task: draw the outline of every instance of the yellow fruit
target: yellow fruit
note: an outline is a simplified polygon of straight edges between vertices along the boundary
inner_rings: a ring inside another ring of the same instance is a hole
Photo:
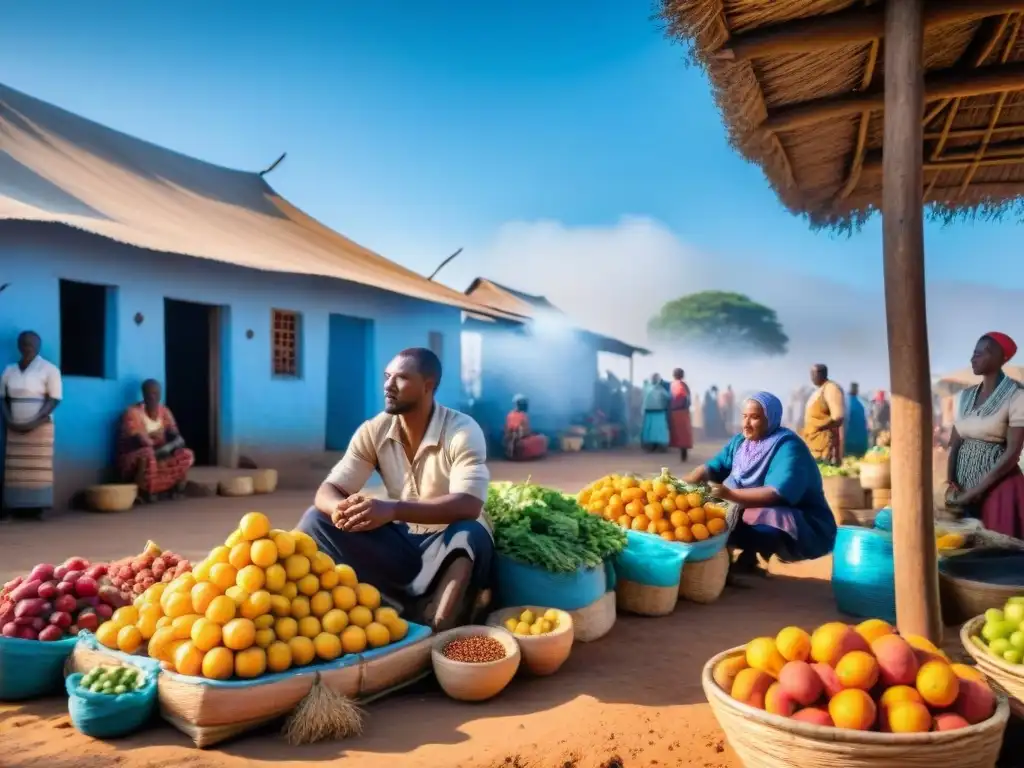
[[[709,518],[706,523],[706,528],[711,536],[715,536],[725,532],[727,527],[725,521],[720,518]]]
[[[365,629],[366,636],[368,645],[372,648],[380,648],[390,643],[390,632],[386,626],[377,622],[371,622]]]
[[[335,634],[340,634],[343,629],[347,626],[349,622],[347,614],[343,610],[333,608],[324,614],[321,620],[323,630]]]
[[[265,573],[265,586],[268,591],[275,593],[280,592],[285,586],[287,582],[287,575],[283,566],[279,564],[275,563],[266,568]]]
[[[811,644],[810,635],[800,627],[791,626],[785,628],[779,632],[775,639],[776,647],[785,661],[806,661],[810,658]]]
[[[241,587],[250,594],[263,589],[265,582],[265,577],[264,572],[259,566],[253,565],[248,565],[241,569],[236,576],[236,584]]]
[[[222,630],[222,641],[225,647],[237,651],[244,650],[252,646],[255,641],[255,627],[252,621],[244,618],[236,618],[225,624]]]
[[[749,642],[746,647],[746,660],[750,667],[764,672],[777,679],[780,671],[786,662],[776,646],[775,640],[770,637],[759,637]]]
[[[209,571],[213,564],[212,562],[207,559],[194,566],[192,572],[198,582],[205,582],[209,580]],[[166,586],[162,584],[156,584],[153,586]]]
[[[348,586],[343,585],[337,587],[332,590],[332,596],[335,608],[346,611],[350,610],[357,605],[357,598],[355,590]]]
[[[221,595],[221,590],[214,584],[207,582],[200,582],[195,585],[190,592],[193,613],[205,614],[212,600],[216,597]]]
[[[310,562],[306,557],[301,554],[293,554],[285,559],[284,564],[288,580],[296,582],[310,572]]]
[[[311,597],[319,591],[320,585],[320,579],[314,574],[310,573],[302,577],[297,581],[296,585],[299,593]]]
[[[262,538],[251,543],[250,556],[251,563],[262,568],[268,568],[276,563],[278,558],[278,551],[274,542],[268,538]]]
[[[313,616],[306,616],[298,621],[298,631],[300,635],[313,639],[321,632],[322,628],[319,619]]]
[[[288,581],[282,589],[279,593],[290,601],[295,598],[298,594],[296,583],[292,581]]]
[[[359,605],[349,611],[349,620],[351,624],[363,628],[369,625],[373,620],[373,615],[371,610],[367,606]]]
[[[168,585],[162,582],[160,582],[153,585],[145,591],[144,596],[147,602],[159,604],[160,599]]]
[[[352,567],[346,564],[339,564],[335,566],[335,571],[339,578],[339,583],[343,586],[349,587],[354,589],[358,584],[358,579],[356,573]]]
[[[266,671],[267,661],[265,652],[262,648],[256,647],[251,647],[239,652],[235,655],[234,664],[236,676],[243,679],[250,679],[258,677]]]
[[[313,640],[315,652],[318,657],[325,661],[331,661],[339,657],[342,652],[342,646],[339,636],[325,632],[320,632]]]
[[[135,625],[123,626],[118,632],[116,638],[117,648],[122,652],[131,654],[140,648],[143,642],[142,632]]]
[[[254,620],[270,612],[272,605],[270,592],[261,590],[253,593],[243,602],[240,608],[240,614],[245,618]]]
[[[381,604],[381,598],[379,590],[370,584],[360,583],[356,589],[357,598],[359,605],[366,607],[371,611],[376,610]]]
[[[217,563],[210,568],[210,581],[218,586],[221,590],[226,590],[235,585],[236,581],[237,571],[234,567],[227,563]]]
[[[359,653],[366,649],[367,641],[366,635],[362,627],[351,625],[344,630],[341,635],[341,641],[343,649],[345,653]]]
[[[295,666],[302,666],[308,664],[314,660],[316,654],[314,645],[312,639],[302,636],[297,636],[290,639],[288,643],[291,652],[292,662]]]
[[[192,601],[189,593],[175,592],[169,594],[166,598],[164,608],[165,615],[173,619],[182,616],[186,615],[192,612]]]
[[[334,608],[332,596],[330,592],[325,591],[321,591],[314,594],[310,600],[310,608],[313,615],[319,617],[324,615],[330,610]]]
[[[208,679],[221,680],[229,679],[234,674],[234,654],[225,647],[215,647],[208,651],[202,659],[202,676]]]
[[[270,537],[275,545],[279,561],[288,557],[294,554],[296,547],[295,540],[288,532],[282,531],[272,531]]]
[[[869,619],[862,622],[855,627],[855,631],[870,645],[873,642],[883,636],[894,633],[894,629],[891,625],[884,621],[879,619]]]
[[[152,658],[161,661],[170,661],[169,657],[167,653],[170,646],[175,640],[173,631],[170,626],[162,628],[158,628],[150,640],[147,649],[147,654]],[[116,634],[115,637],[115,646],[110,647],[116,647]]]
[[[519,621],[527,624],[531,625],[536,621],[536,617],[533,611],[527,609],[520,614]]]
[[[224,594],[233,600],[237,607],[239,607],[249,598],[249,593],[241,587],[236,585],[227,589]]]
[[[230,547],[226,546],[218,546],[213,549],[207,557],[205,562],[212,566],[219,563],[227,564],[229,561],[230,551]]]
[[[250,512],[243,516],[239,524],[239,531],[243,539],[247,541],[253,541],[267,536],[271,529],[270,522],[266,515],[258,512]]]
[[[162,617],[156,621],[156,627],[158,630],[165,627],[169,628],[173,620],[167,616],[160,616]]]
[[[386,625],[389,631],[390,639],[392,643],[397,642],[405,637],[408,632],[408,623],[403,619],[399,618]]]
[[[271,610],[275,616],[281,617],[290,615],[291,609],[291,601],[281,595],[273,595],[271,598]]]
[[[703,503],[703,499],[700,493],[696,492],[687,493],[685,498],[689,508],[701,508]]]
[[[285,642],[279,640],[274,642],[266,648],[266,661],[268,671],[274,673],[283,672],[289,669],[292,662],[291,651],[289,645]]]
[[[298,622],[294,619],[290,617],[281,617],[275,623],[274,628],[275,634],[279,640],[286,642],[290,640],[298,634]]]
[[[333,568],[320,574],[320,588],[329,591],[340,584],[339,576]]]
[[[265,629],[256,629],[254,644],[259,647],[266,649],[277,639],[273,629],[267,628]]]
[[[694,541],[694,536],[690,527],[684,525],[676,528],[674,534],[677,541],[689,543]]]
[[[276,621],[276,617],[270,613],[261,615],[253,619],[254,625],[257,629],[272,629]]]
[[[393,608],[386,606],[377,609],[374,613],[374,620],[386,626],[391,622],[397,620],[399,616],[398,612]]]
[[[176,639],[190,639],[192,627],[202,616],[198,614],[187,614],[173,620],[171,626]]]
[[[205,617],[199,619],[192,625],[190,635],[191,640],[194,646],[203,652],[208,651],[220,645],[222,636],[222,630],[220,625]]]
[[[251,544],[247,541],[240,541],[231,548],[228,561],[236,570],[240,570],[252,562],[250,555]]]
[[[301,531],[293,530],[291,535],[295,541],[296,551],[301,555],[309,559],[313,558],[318,551],[317,544],[311,536]]]
[[[99,626],[96,631],[96,637],[98,642],[104,646],[111,649],[118,649],[118,644],[117,640],[121,627],[110,619]]]
[[[301,619],[310,615],[311,612],[309,600],[306,596],[298,596],[291,601],[291,613],[290,615],[297,619]]]
[[[519,623],[517,618],[513,617],[506,620],[502,625],[510,632],[515,632],[517,627]]]
[[[138,622],[140,615],[139,609],[133,606],[124,606],[113,612],[110,621],[123,627],[131,624],[135,624]]]
[[[239,542],[243,540],[243,538],[240,529],[236,529],[231,532],[225,541],[225,546],[229,548],[229,549]]]
[[[710,537],[710,533],[707,527],[701,523],[694,523],[690,529],[695,540],[700,541],[706,540]]]
[[[519,620],[514,629],[514,633],[520,635],[526,635],[530,634],[531,625],[527,623]]]
[[[321,574],[334,569],[335,565],[334,561],[325,552],[317,551],[310,556],[311,566],[311,572],[319,576]]]
[[[186,641],[181,644],[175,651],[173,659],[173,663],[176,671],[180,674],[190,676],[196,676],[201,674],[204,657],[204,653],[190,642]]]
[[[206,618],[218,624],[223,625],[232,620],[236,614],[236,604],[232,599],[223,595],[217,597],[212,600],[205,613]]]

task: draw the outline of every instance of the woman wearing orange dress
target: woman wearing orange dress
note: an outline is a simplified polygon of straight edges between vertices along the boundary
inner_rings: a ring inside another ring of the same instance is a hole
[[[669,409],[670,446],[680,449],[681,461],[686,461],[688,456],[688,450],[693,447],[693,434],[690,411],[691,403],[691,394],[688,386],[684,380],[684,371],[680,368],[675,368],[672,374],[673,380],[670,386],[671,399]]]
[[[505,445],[506,457],[511,460],[532,460],[539,459],[545,456],[548,448],[548,438],[544,435],[532,433],[528,415],[528,399],[522,395],[516,395],[514,399],[514,409],[507,415],[505,429]]]

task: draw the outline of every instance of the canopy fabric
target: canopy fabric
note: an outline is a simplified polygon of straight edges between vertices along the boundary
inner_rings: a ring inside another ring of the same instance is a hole
[[[275,192],[259,174],[227,169],[189,157],[110,129],[0,84],[0,219],[62,224],[140,248],[203,258],[254,269],[337,278],[482,314],[517,320],[522,318],[484,305],[459,292],[432,281],[357,244],[310,217]]]

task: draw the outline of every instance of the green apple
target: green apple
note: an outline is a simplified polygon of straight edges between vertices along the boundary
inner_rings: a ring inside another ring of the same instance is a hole
[[[989,647],[990,652],[997,656],[1002,656],[1006,652],[1012,650],[1009,640],[1004,638],[996,638],[990,642]]]
[[[991,624],[1002,622],[1005,618],[1004,612],[1001,609],[993,608],[985,611],[984,615],[987,623],[993,623]]]
[[[1024,631],[1017,631],[1012,633],[1008,639],[1013,649],[1024,651]]]
[[[1008,599],[1007,604],[1024,604],[1024,596],[1016,596]]]
[[[1019,630],[1019,622],[1005,620],[999,624],[999,636],[1007,638],[1015,632]]]
[[[1006,620],[1019,624],[1024,621],[1024,603],[1007,603],[1004,609],[1004,615]]]
[[[1009,663],[1018,665],[1022,663],[1022,658],[1024,658],[1024,653],[1021,651],[1016,649],[1013,649],[1002,652],[1002,658]]]

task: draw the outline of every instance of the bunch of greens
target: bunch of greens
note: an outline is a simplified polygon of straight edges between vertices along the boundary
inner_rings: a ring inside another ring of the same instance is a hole
[[[858,473],[856,466],[851,466],[845,463],[841,466],[819,461],[818,466],[821,473],[822,477],[826,478],[833,477],[856,477]]]
[[[485,510],[492,525],[497,551],[519,562],[557,573],[565,573],[598,566],[606,559],[622,551],[626,544],[626,534],[619,526],[584,511],[573,497],[552,489],[530,484],[495,483],[490,486]]]

